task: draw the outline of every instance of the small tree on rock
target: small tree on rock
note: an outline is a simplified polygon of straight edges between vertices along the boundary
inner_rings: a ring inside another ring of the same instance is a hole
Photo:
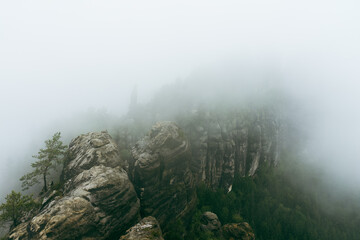
[[[20,178],[20,180],[22,183],[23,190],[27,190],[30,187],[38,183],[39,183],[39,177],[42,177],[44,186],[43,189],[45,193],[48,190],[47,185],[47,177],[50,173],[50,170],[55,168],[59,164],[63,161],[63,158],[65,154],[67,146],[62,143],[61,139],[61,134],[62,133],[58,132],[53,135],[52,139],[47,140],[45,141],[46,149],[39,149],[38,155],[34,155],[33,158],[39,159],[30,165],[35,169],[33,171],[27,174]]]
[[[28,212],[36,206],[36,205],[32,197],[33,196],[23,195],[19,192],[12,191],[11,193],[6,196],[6,202],[0,205],[0,220],[7,221],[12,221],[14,227],[18,225],[19,224],[22,217]]]

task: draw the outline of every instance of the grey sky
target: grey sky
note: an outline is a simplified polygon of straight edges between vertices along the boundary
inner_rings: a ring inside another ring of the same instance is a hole
[[[186,78],[195,71],[211,66],[219,66],[239,59],[253,63],[268,63],[277,67],[285,79],[284,85],[289,92],[309,106],[316,105],[318,117],[324,121],[315,132],[313,140],[318,143],[324,153],[331,149],[343,148],[331,155],[348,155],[341,165],[351,176],[355,176],[360,165],[359,142],[356,138],[360,133],[358,123],[360,119],[358,104],[360,45],[360,4],[356,1],[215,1],[209,0],[191,1],[0,1],[0,107],[1,157],[0,178],[0,194],[12,188],[15,181],[6,180],[10,175],[17,179],[18,163],[32,159],[24,159],[24,152],[36,150],[50,134],[43,131],[51,122],[91,108],[95,109],[106,108],[110,113],[120,115],[126,111],[133,86],[138,84],[140,101],[147,101],[158,88],[167,83]],[[336,169],[340,160],[336,158],[329,167]]]

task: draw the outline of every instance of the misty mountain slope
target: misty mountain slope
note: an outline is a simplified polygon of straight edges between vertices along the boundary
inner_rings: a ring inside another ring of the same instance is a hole
[[[256,239],[315,239],[358,239],[359,235],[360,213],[359,194],[352,197],[341,195],[336,191],[331,193],[325,190],[318,172],[313,170],[310,165],[296,164],[290,167],[289,164],[293,164],[292,160],[280,167],[274,169],[264,168],[260,169],[254,177],[236,178],[231,193],[227,193],[220,189],[212,191],[201,185],[197,190],[199,201],[197,212],[193,217],[191,230],[188,239],[208,239],[198,230],[201,223],[200,214],[205,211],[211,211],[217,214],[221,223],[226,224],[239,221],[247,221],[254,230]],[[212,234],[212,239],[223,239],[214,237]]]
[[[195,186],[203,182],[213,189],[220,187],[225,188],[230,191],[235,175],[254,175],[260,165],[265,164],[273,166],[275,159],[275,148],[270,148],[271,144],[265,144],[266,134],[261,134],[261,129],[266,129],[266,122],[271,120],[253,114],[254,124],[251,119],[247,124],[244,117],[218,119],[210,115],[188,115],[183,124],[188,131],[184,131],[171,122],[164,122],[156,124],[144,138],[139,140],[125,163],[121,158],[125,150],[129,151],[133,145],[119,142],[119,146],[115,146],[107,132],[85,134],[73,139],[69,147],[70,157],[65,163],[63,171],[63,187],[60,194],[55,195],[44,202],[39,213],[31,220],[23,223],[10,232],[10,239],[15,239],[27,236],[31,238],[46,238],[98,237],[102,234],[105,240],[124,232],[125,228],[135,221],[137,215],[134,209],[138,209],[136,199],[132,190],[133,183],[141,204],[140,214],[144,217],[153,214],[159,221],[164,230],[165,238],[171,239],[171,225],[177,221],[189,221],[195,209],[196,201]],[[235,132],[232,138],[236,137],[236,122],[246,129],[238,131],[243,132],[250,132],[240,144],[245,145],[243,152],[244,156],[249,157],[250,165],[243,164],[244,158],[235,158],[236,146],[235,141],[225,135],[226,128]],[[194,126],[197,129],[206,127],[209,135],[202,131],[198,135],[192,136],[192,141],[187,141],[187,133],[193,131]],[[75,219],[81,219],[82,230],[75,237],[73,230]],[[204,155],[192,155],[197,151],[204,151],[196,146],[210,144]],[[128,174],[133,182],[130,186],[124,179],[122,167],[128,170]],[[127,186],[125,190],[130,193],[124,193],[115,187],[116,181]],[[109,201],[110,206],[114,206],[111,211],[103,201]],[[129,210],[125,204],[135,204]],[[267,153],[274,157],[267,160]],[[204,142],[196,145],[201,138]],[[198,121],[200,117],[205,117],[203,121]],[[246,147],[248,141],[250,146],[248,151]],[[206,154],[209,158],[202,162]],[[128,219],[118,223],[118,219]],[[118,216],[116,221],[113,216]]]
[[[259,165],[264,163],[274,166],[278,163],[281,144],[287,122],[281,112],[286,106],[285,98],[274,91],[275,87],[264,88],[261,92],[257,91],[258,81],[256,81],[249,86],[230,79],[219,84],[210,81],[187,79],[164,87],[154,96],[153,100],[146,104],[137,104],[136,99],[132,98],[128,115],[118,129],[111,133],[118,143],[125,158],[130,159],[126,149],[131,147],[145,133],[144,129],[148,129],[158,121],[174,121],[179,125],[189,139],[192,152],[191,169],[197,182],[203,182],[214,188],[220,187],[230,190],[235,175],[248,176],[254,175]]]
[[[54,1],[41,0],[37,1],[0,1],[0,195],[0,237],[9,230],[12,239],[138,239],[256,239],[359,239],[360,170],[360,67],[360,1],[311,1],[266,0],[250,1],[166,0],[144,1]],[[54,132],[61,132],[63,142],[70,145],[63,164],[59,164],[46,179],[47,165],[35,170],[34,156]],[[49,186],[38,184],[27,191],[21,191],[21,185],[35,183],[34,176],[46,167],[40,182],[54,183]],[[24,199],[13,206],[17,195]]]
[[[314,167],[305,161],[311,155],[303,154],[307,135],[302,131],[307,123],[299,124],[301,113],[289,99],[269,88],[256,91],[249,90],[247,100],[236,96],[247,91],[230,90],[228,85],[223,89],[219,85],[203,87],[205,95],[196,91],[190,92],[186,86],[189,82],[179,82],[164,88],[147,104],[139,104],[133,97],[128,114],[109,127],[112,137],[106,132],[84,134],[72,140],[70,147],[71,154],[63,170],[63,180],[56,186],[62,186],[53,193],[48,192],[39,213],[11,230],[9,239],[20,239],[25,237],[31,239],[47,238],[58,239],[114,239],[131,237],[134,230],[144,229],[138,236],[151,236],[168,239],[357,239],[360,220],[360,208],[356,201],[359,196],[350,197],[337,190],[330,191],[322,175],[323,171]],[[153,219],[148,225],[139,219]],[[78,219],[81,226],[74,224]],[[229,96],[223,98],[225,91]],[[81,230],[75,233],[74,228]]]
[[[249,222],[254,228],[256,235],[260,239],[357,239],[358,233],[359,208],[357,193],[348,198],[351,189],[340,191],[341,186],[330,187],[326,170],[308,163],[314,156],[301,154],[306,148],[312,119],[306,117],[306,111],[286,96],[270,87],[259,94],[249,91],[253,96],[242,102],[242,97],[237,97],[237,92],[226,87],[225,89],[218,85],[216,90],[211,86],[203,85],[206,96],[194,89],[192,83],[179,82],[163,88],[148,105],[133,105],[129,115],[131,122],[126,131],[137,125],[145,126],[147,122],[154,122],[165,119],[172,119],[183,129],[190,141],[192,150],[191,168],[198,185],[206,184],[198,190],[199,204],[190,226],[188,221],[172,225],[172,232],[181,232],[189,239],[206,239],[212,234],[204,236],[198,230],[201,213],[207,210],[215,211],[224,224],[243,219]],[[257,171],[251,171],[257,158],[260,159]],[[119,138],[120,146],[124,145],[124,139]],[[228,97],[224,99],[224,92],[229,92]],[[181,234],[172,237],[182,239]],[[232,189],[228,195],[225,193]],[[290,213],[292,217],[286,217]]]

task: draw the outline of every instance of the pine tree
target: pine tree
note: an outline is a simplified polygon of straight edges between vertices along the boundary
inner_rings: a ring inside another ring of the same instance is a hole
[[[52,139],[47,140],[45,141],[46,149],[39,149],[38,155],[34,155],[33,158],[39,159],[30,165],[34,168],[34,170],[20,178],[20,180],[22,183],[23,190],[27,190],[30,187],[34,185],[39,183],[39,177],[42,177],[44,186],[43,189],[45,193],[48,190],[47,185],[47,177],[50,173],[51,169],[54,169],[57,165],[61,163],[65,154],[67,146],[62,143],[61,139],[61,134],[62,133],[58,132],[53,135]]]
[[[12,191],[11,193],[6,196],[6,202],[0,205],[0,220],[7,221],[11,221],[13,222],[13,226],[17,226],[20,222],[21,218],[36,205],[32,197],[31,196],[23,195],[19,192]]]

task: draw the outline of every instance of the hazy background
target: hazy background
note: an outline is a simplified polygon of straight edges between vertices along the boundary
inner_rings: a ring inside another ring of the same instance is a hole
[[[179,80],[191,79],[198,75],[211,76],[216,72],[214,81],[220,81],[249,67],[254,72],[269,69],[276,73],[278,86],[302,104],[301,108],[307,109],[305,119],[313,119],[308,150],[315,164],[323,167],[334,176],[332,180],[355,186],[359,184],[360,152],[359,70],[360,56],[360,2],[354,1],[202,1],[0,1],[0,10],[0,202],[11,189],[19,189],[18,179],[27,171],[33,155],[55,131],[63,132],[65,140],[71,139],[73,131],[84,132],[104,128],[127,111],[131,92],[134,86],[138,86],[139,102],[147,102],[160,86]],[[238,79],[247,83],[253,81],[250,73]]]

